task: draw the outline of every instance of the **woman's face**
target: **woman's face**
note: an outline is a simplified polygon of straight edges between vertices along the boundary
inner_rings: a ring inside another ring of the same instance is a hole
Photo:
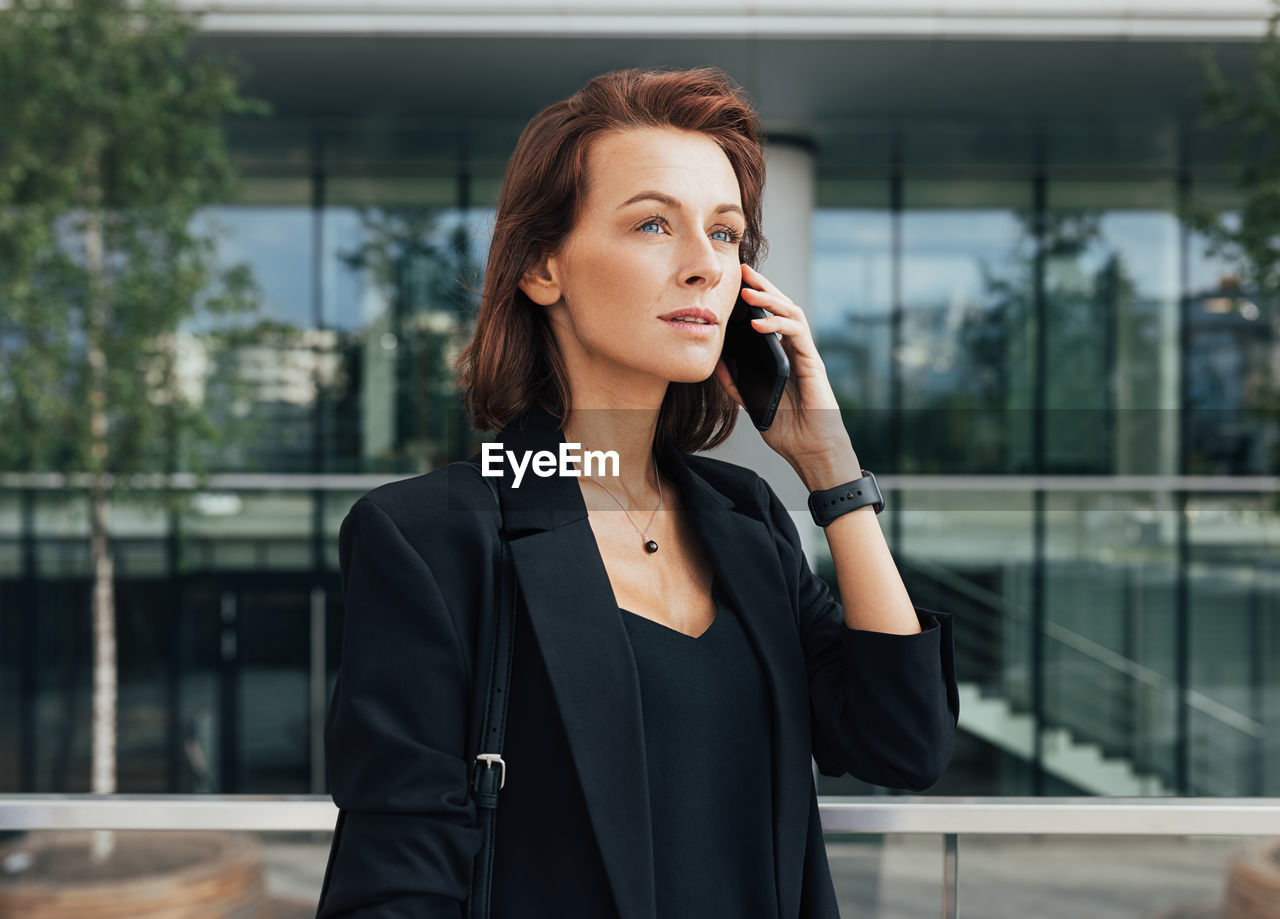
[[[713,139],[700,133],[668,128],[637,128],[598,136],[587,151],[587,193],[577,223],[560,252],[547,260],[543,276],[534,271],[521,285],[534,301],[545,306],[575,389],[608,393],[633,404],[653,405],[660,401],[669,381],[696,382],[711,377],[722,348],[726,324],[742,283],[738,244],[745,227],[739,185],[729,160]],[[684,324],[661,318],[686,308],[702,309],[714,324]]]

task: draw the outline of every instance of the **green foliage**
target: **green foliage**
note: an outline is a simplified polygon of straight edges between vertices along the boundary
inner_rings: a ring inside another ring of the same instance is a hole
[[[108,474],[112,492],[128,489],[127,477],[140,473],[193,472],[206,479],[200,446],[237,435],[222,420],[211,422],[200,379],[191,379],[177,353],[193,339],[179,334],[184,322],[206,313],[225,324],[233,314],[253,316],[260,294],[246,267],[217,268],[215,236],[195,233],[191,222],[200,209],[232,199],[236,177],[224,138],[225,117],[268,113],[265,103],[239,96],[236,62],[192,54],[190,44],[199,20],[164,0],[13,0],[0,14],[0,367],[0,461],[0,470]],[[89,354],[95,343],[105,358],[104,399],[108,421],[105,453],[91,450]],[[230,333],[200,334],[196,348],[210,353],[251,339],[257,326],[240,321]],[[171,508],[182,504],[175,494],[162,494]]]
[[[1235,83],[1227,78],[1209,48],[1188,45],[1187,51],[1199,65],[1203,77],[1201,125],[1235,132],[1230,150],[1230,177],[1241,202],[1235,217],[1192,197],[1183,208],[1182,218],[1207,238],[1209,255],[1224,258],[1235,270],[1234,288],[1239,303],[1249,300],[1261,310],[1260,323],[1270,325],[1270,342],[1280,341],[1280,34],[1280,0],[1273,0],[1265,37],[1260,42],[1248,83]],[[1280,413],[1280,384],[1270,360],[1263,359],[1256,366],[1244,411],[1263,424],[1274,425]],[[1271,457],[1272,467],[1280,467],[1280,451]],[[1280,494],[1273,505],[1280,510]]]
[[[1202,105],[1200,126],[1237,131],[1230,148],[1230,175],[1242,201],[1238,220],[1228,219],[1219,209],[1193,198],[1187,203],[1181,217],[1209,240],[1209,254],[1231,260],[1239,270],[1239,286],[1266,299],[1280,290],[1280,42],[1276,36],[1280,20],[1280,2],[1273,1],[1274,10],[1269,18],[1266,36],[1260,44],[1252,74],[1252,86],[1228,81],[1210,48],[1190,45],[1186,50],[1198,65],[1205,82],[1200,94]]]

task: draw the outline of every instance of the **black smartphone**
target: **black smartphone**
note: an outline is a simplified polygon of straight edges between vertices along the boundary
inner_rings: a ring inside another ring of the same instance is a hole
[[[766,430],[771,426],[789,376],[790,364],[780,342],[781,335],[777,332],[760,332],[750,325],[750,319],[773,315],[763,308],[746,303],[740,294],[727,324],[722,356],[744,404],[747,413],[758,430]]]

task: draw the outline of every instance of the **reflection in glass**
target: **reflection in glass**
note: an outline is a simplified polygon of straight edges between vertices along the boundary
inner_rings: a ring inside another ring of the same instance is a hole
[[[332,206],[325,210],[324,296],[326,317],[335,327],[335,355],[341,368],[325,403],[328,471],[425,472],[454,458],[452,445],[462,439],[451,361],[464,342],[481,283],[475,253],[487,249],[487,235],[477,210],[425,204],[387,205]]]
[[[231,631],[232,623],[223,624],[227,613],[234,609],[228,587],[221,585],[214,577],[195,574],[184,579],[176,624],[179,674],[177,708],[179,754],[175,793],[223,793],[227,791],[223,779],[223,745],[224,727],[235,715],[230,693],[220,691],[229,671],[223,662],[231,660],[236,646],[222,636]],[[250,792],[252,788],[241,788],[241,792]],[[224,708],[224,698],[230,703]]]
[[[1030,616],[1034,561],[1032,533],[1034,526],[1033,499],[1026,492],[969,490],[921,491],[906,489],[899,492],[898,527],[903,549],[894,556],[915,605],[952,613],[958,627],[954,629],[955,665],[960,694],[960,728],[952,761],[939,783],[927,791],[930,795],[974,794],[1011,795],[1032,793],[1027,744],[1030,719]]]
[[[1178,229],[1171,182],[1153,186],[1059,181],[1049,184],[1045,279],[1047,305],[1045,334],[1046,472],[1088,474],[1169,474],[1177,471],[1179,383],[1178,268]]]
[[[291,492],[207,492],[197,496],[192,509],[182,520],[184,569],[202,571],[232,569],[264,571],[305,569],[310,564],[312,496],[309,491]]]
[[[34,618],[28,605],[28,593],[16,578],[0,577],[0,791],[9,792],[18,790],[21,786],[21,757],[24,753],[21,718],[26,706],[22,683],[26,637],[31,627],[28,623]],[[0,554],[5,543],[0,541]]]
[[[88,578],[58,579],[39,584],[39,615],[32,617],[37,657],[35,664],[34,711],[36,732],[34,792],[89,792],[92,694],[92,639],[90,611],[90,583]],[[171,630],[175,627],[173,596],[167,579],[119,578],[115,586],[117,661],[117,790],[122,793],[153,793],[169,790],[167,751]],[[2,731],[18,731],[18,720],[6,721]],[[16,742],[3,750],[16,758],[20,746]],[[0,791],[17,791],[16,784],[4,784]],[[6,766],[16,780],[16,761]]]
[[[313,239],[311,210],[303,204],[281,205],[231,205],[205,209],[195,221],[202,233],[218,227],[217,261],[220,268],[247,264],[261,295],[260,315],[270,321],[276,331],[251,345],[225,349],[213,348],[203,335],[212,329],[242,328],[243,317],[225,319],[204,315],[183,324],[188,336],[187,376],[211,409],[215,426],[234,426],[238,435],[206,460],[210,471],[309,472],[313,467],[314,407],[318,388],[332,370],[324,365],[322,342],[314,328]]]
[[[902,213],[902,283],[903,323],[896,363],[902,389],[903,456],[902,472],[944,473],[1025,471],[1029,465],[1029,419],[1032,358],[1030,331],[1034,315],[1033,257],[1035,245],[1022,207],[1030,191],[1024,184],[976,183],[964,197],[924,181],[905,185],[907,209]]]
[[[887,444],[890,397],[890,323],[892,308],[892,216],[886,208],[831,206],[815,210],[813,226],[813,307],[806,312],[831,383],[854,444]]]
[[[1176,733],[1178,709],[1175,602],[1177,521],[1160,496],[1146,493],[1062,493],[1048,495],[1045,516],[1045,709],[1044,734],[1046,767],[1068,779],[1077,773],[1081,792],[1125,796],[1174,794],[1176,783]]]
[[[1280,595],[1274,579],[1276,547],[1280,542],[1280,511],[1266,495],[1239,497],[1209,494],[1189,498],[1187,513],[1191,563],[1188,571],[1190,675],[1192,693],[1190,770],[1196,794],[1235,796],[1280,794],[1280,672],[1275,663],[1280,660]]]
[[[21,578],[25,565],[21,535],[23,512],[23,499],[16,493],[0,492],[0,791],[18,790],[21,780],[22,731],[20,717],[26,705],[22,684],[23,658],[26,652],[26,640],[34,621],[30,592]]]
[[[309,593],[303,585],[274,584],[246,585],[236,591],[237,643],[237,708],[239,716],[236,742],[235,789],[251,789],[259,793],[304,793],[311,791],[308,758],[311,748],[308,693],[310,651],[309,640]]]
[[[941,837],[929,834],[829,834],[825,838],[828,861],[841,917],[934,917],[942,915],[942,879],[943,849]]]
[[[1211,252],[1207,239],[1196,231],[1189,238],[1189,287],[1184,317],[1187,327],[1187,409],[1184,422],[1187,426],[1188,473],[1197,474],[1273,475],[1280,471],[1280,307],[1263,301],[1256,292],[1242,290],[1234,263],[1224,255]],[[1227,227],[1238,228],[1239,211],[1224,208],[1220,218]]]
[[[1256,851],[1266,840],[1246,837],[1036,836],[961,835],[959,839],[957,899],[961,916],[1055,919],[1085,915],[1093,919],[1218,919],[1223,916],[1224,897],[1240,884],[1243,862],[1256,862]]]

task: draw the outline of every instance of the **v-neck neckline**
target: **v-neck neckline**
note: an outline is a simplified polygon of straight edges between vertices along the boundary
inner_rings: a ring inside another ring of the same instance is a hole
[[[618,604],[617,609],[637,619],[651,624],[663,630],[692,642],[698,642],[707,635],[726,612],[724,598],[719,586],[719,579],[713,577],[711,591],[712,597],[716,605],[716,614],[712,621],[703,632],[696,636],[680,631],[648,617],[622,607]]]
[[[699,641],[707,635],[716,624],[724,613],[723,609],[717,608],[716,616],[703,632],[695,636],[670,627],[658,621],[618,606],[620,611],[636,619],[653,625],[665,632],[694,642]]]

